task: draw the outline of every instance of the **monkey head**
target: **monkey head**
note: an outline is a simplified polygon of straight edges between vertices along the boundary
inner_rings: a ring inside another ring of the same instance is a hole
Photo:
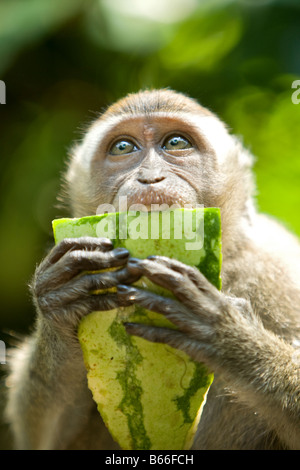
[[[112,204],[118,211],[120,196],[126,197],[128,207],[139,203],[149,208],[154,204],[163,204],[180,206],[202,204],[206,207],[221,207],[223,227],[229,232],[231,226],[237,229],[236,220],[249,220],[251,214],[253,185],[251,168],[253,159],[237,139],[230,135],[226,127],[218,117],[192,99],[173,91],[162,89],[130,94],[110,107],[90,126],[81,143],[73,148],[69,165],[65,180],[65,190],[74,218],[97,213],[97,208],[103,204]]]

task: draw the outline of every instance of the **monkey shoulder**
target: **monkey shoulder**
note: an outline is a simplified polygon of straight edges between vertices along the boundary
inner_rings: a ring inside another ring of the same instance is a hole
[[[225,257],[222,272],[222,283],[224,293],[248,299],[259,315],[269,318],[274,316],[300,318],[300,271],[300,245],[297,237],[276,220],[268,216],[262,215],[257,215],[247,236],[244,246],[235,257]]]

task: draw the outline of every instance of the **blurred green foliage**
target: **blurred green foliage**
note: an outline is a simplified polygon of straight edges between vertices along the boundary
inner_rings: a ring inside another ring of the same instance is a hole
[[[51,221],[54,217],[68,215],[55,207],[60,175],[65,167],[65,158],[72,143],[81,137],[82,131],[89,121],[111,102],[129,92],[148,87],[170,87],[195,97],[204,105],[216,112],[226,121],[233,132],[243,136],[244,142],[258,158],[255,167],[258,185],[258,207],[280,219],[291,229],[300,235],[300,202],[300,140],[298,136],[300,120],[300,105],[293,105],[291,83],[300,76],[300,5],[299,1],[237,0],[63,0],[1,0],[0,5],[0,79],[5,81],[7,89],[7,104],[0,106],[0,131],[1,153],[0,167],[1,191],[0,224],[1,294],[1,327],[26,332],[34,317],[27,286],[35,267],[52,242]]]
[[[188,94],[219,114],[228,124],[232,132],[242,135],[245,143],[257,157],[255,168],[258,186],[257,199],[259,208],[282,220],[292,230],[300,235],[300,202],[300,140],[298,136],[300,121],[300,105],[293,105],[291,83],[300,76],[300,0],[37,0],[0,0],[0,79],[6,81],[7,105],[0,105],[0,135],[1,149],[0,170],[1,192],[0,220],[1,298],[0,337],[10,345],[10,330],[27,332],[34,315],[27,287],[36,265],[52,243],[51,219],[67,214],[54,206],[69,147],[81,137],[83,128],[107,105],[129,92],[148,87],[169,87]],[[8,447],[7,434],[0,427],[0,448]]]

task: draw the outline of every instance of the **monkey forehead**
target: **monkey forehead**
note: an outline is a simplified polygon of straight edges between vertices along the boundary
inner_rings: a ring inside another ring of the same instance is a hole
[[[154,89],[150,90],[141,90],[136,93],[131,93],[119,100],[108,108],[103,117],[106,119],[111,116],[117,116],[125,114],[134,116],[137,115],[151,115],[158,112],[172,113],[178,113],[183,112],[190,113],[194,113],[206,115],[213,115],[210,111],[199,104],[195,99],[191,98],[184,94],[170,89]]]
[[[172,113],[158,112],[150,115],[126,115],[112,116],[107,119],[100,118],[93,123],[84,138],[82,142],[75,150],[73,155],[73,159],[85,168],[88,169],[94,156],[104,143],[108,135],[117,134],[124,135],[126,126],[133,128],[135,123],[143,122],[143,134],[146,139],[150,139],[154,131],[154,124],[157,128],[159,124],[164,127],[167,122],[176,125],[176,131],[186,132],[190,131],[197,134],[207,148],[213,151],[216,157],[218,163],[222,164],[226,159],[228,153],[232,147],[233,141],[224,123],[217,118],[214,114],[200,115],[189,112]]]

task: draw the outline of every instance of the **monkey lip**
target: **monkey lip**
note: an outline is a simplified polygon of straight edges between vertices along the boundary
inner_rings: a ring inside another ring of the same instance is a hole
[[[184,205],[189,203],[177,194],[169,194],[153,191],[155,190],[152,190],[142,193],[141,192],[133,194],[127,195],[127,210],[130,210],[131,206],[135,206],[133,210],[137,210],[136,205],[140,206],[138,210],[145,211],[159,211],[171,209],[184,207]]]

